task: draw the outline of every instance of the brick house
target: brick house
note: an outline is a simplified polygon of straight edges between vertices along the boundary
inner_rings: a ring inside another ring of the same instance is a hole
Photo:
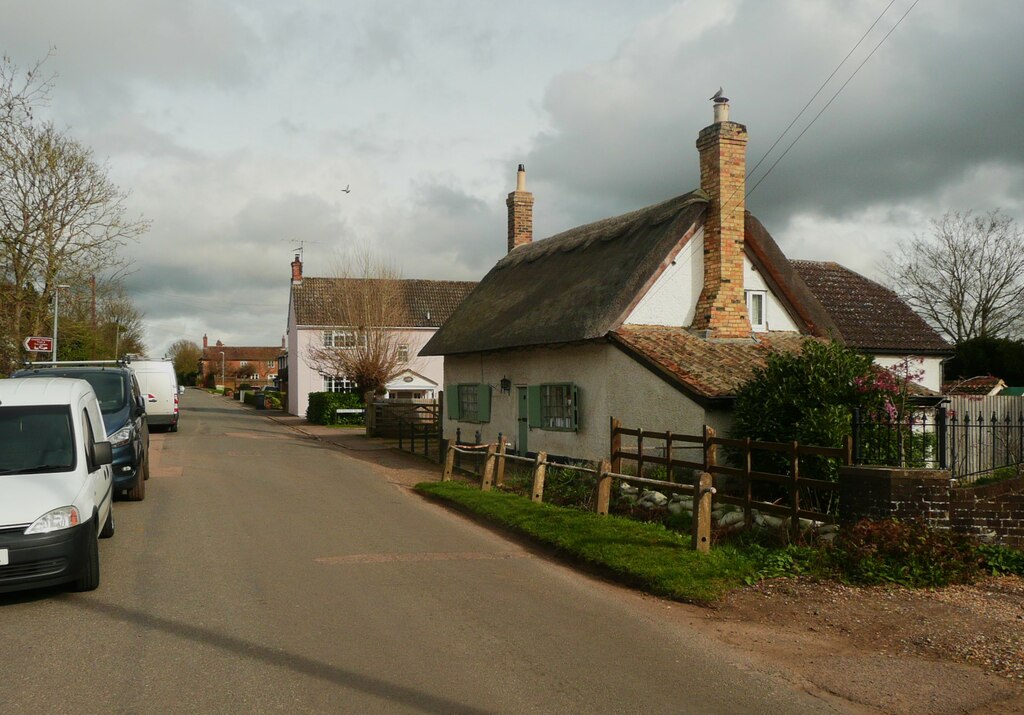
[[[892,364],[912,355],[925,370],[924,387],[939,391],[942,360],[951,348],[891,291],[836,264],[789,261],[769,233],[744,207],[746,128],[729,120],[726,100],[715,102],[713,123],[697,136],[701,188],[625,215],[574,228],[543,240],[532,241],[532,195],[526,191],[525,169],[520,165],[515,189],[508,197],[508,250],[420,353],[444,356],[445,436],[494,441],[501,432],[519,453],[541,451],[568,457],[593,458],[608,454],[609,417],[620,418],[625,426],[695,434],[706,424],[726,430],[736,392],[772,351],[797,351],[805,337],[831,338],[869,352],[879,364]]]
[[[302,262],[297,254],[291,265],[292,275],[289,300],[287,338],[287,412],[296,415],[305,415],[309,393],[326,391],[345,392],[355,390],[355,385],[344,375],[324,375],[309,363],[310,348],[328,346],[341,350],[350,348],[360,337],[355,318],[346,314],[346,304],[334,298],[347,290],[347,283],[371,281],[375,279],[314,277],[304,276]],[[394,317],[396,324],[385,328],[397,342],[398,349],[406,355],[406,368],[388,383],[386,396],[391,399],[435,399],[440,391],[444,361],[439,357],[426,357],[421,354],[421,349],[476,284],[475,282],[409,279],[398,279],[395,283],[400,294],[400,306]],[[352,289],[367,292],[361,285]]]
[[[209,346],[208,337],[204,333],[202,351],[199,363],[199,376],[198,381],[200,385],[214,384],[232,388],[244,383],[254,386],[274,386],[278,376],[278,357],[284,352],[284,339],[281,346],[276,347],[248,346],[226,346],[219,339],[213,346]]]

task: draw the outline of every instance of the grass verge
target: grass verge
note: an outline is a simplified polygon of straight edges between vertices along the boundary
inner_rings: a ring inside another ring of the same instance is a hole
[[[729,545],[718,546],[706,555],[691,550],[689,538],[658,525],[544,504],[535,504],[516,495],[493,491],[483,492],[478,488],[455,482],[425,482],[414,487],[421,494],[456,505],[462,509],[508,528],[555,549],[562,555],[586,565],[615,580],[656,595],[686,602],[706,604],[719,600],[730,590],[741,586],[757,574],[758,563],[747,554]]]

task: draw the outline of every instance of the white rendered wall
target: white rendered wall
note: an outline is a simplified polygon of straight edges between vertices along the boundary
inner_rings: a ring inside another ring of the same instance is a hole
[[[696,305],[703,283],[703,228],[701,228],[678,253],[674,261],[666,269],[626,319],[625,324],[658,325],[686,327],[692,325]]]
[[[308,404],[308,393],[323,391],[323,377],[319,372],[308,364],[310,345],[322,346],[323,331],[329,328],[309,328],[295,329],[290,326],[295,321],[290,321],[288,337],[289,351],[288,357],[289,373],[288,413],[304,417]],[[444,370],[444,362],[442,357],[434,356],[420,356],[419,352],[436,331],[436,328],[401,328],[393,331],[399,344],[408,344],[411,357],[407,367],[434,382],[441,388]]]
[[[499,432],[518,450],[518,397],[516,387],[559,382],[574,382],[579,390],[579,431],[571,432],[533,428],[529,430],[527,449],[531,452],[542,451],[555,455],[591,460],[608,457],[610,433],[610,417],[618,418],[624,427],[700,435],[705,419],[724,429],[726,417],[717,413],[707,417],[703,408],[612,345],[603,342],[584,345],[511,351],[489,355],[450,356],[445,359],[445,390],[459,383],[485,383],[491,385],[491,415],[488,423],[475,423],[452,420],[446,416],[443,425],[444,438],[454,439],[458,428],[463,441],[473,441],[477,430],[483,443],[496,440]],[[502,377],[512,381],[511,393],[503,396],[499,387]]]
[[[909,368],[910,372],[922,372],[923,376],[915,382],[937,393],[941,393],[942,373],[942,358],[936,357],[921,357],[909,356]],[[904,366],[904,361],[908,356],[900,355],[873,355],[873,359],[876,364],[889,369],[896,368],[897,374],[901,374]]]
[[[693,322],[696,306],[703,284],[703,253],[704,233],[702,227],[679,252],[673,262],[666,269],[626,319],[625,324],[654,325],[689,327]],[[744,255],[744,290],[762,290],[767,292],[766,314],[768,330],[777,331],[799,331],[798,327],[777,296],[770,291],[762,275]]]
[[[780,300],[769,288],[762,275],[754,266],[744,255],[744,290],[758,290],[767,292],[766,315],[767,331],[782,331],[799,332],[799,328]]]

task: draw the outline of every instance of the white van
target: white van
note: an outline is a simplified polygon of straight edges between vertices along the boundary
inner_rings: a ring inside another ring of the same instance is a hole
[[[99,586],[99,552],[97,539],[114,535],[111,443],[105,440],[106,432],[97,396],[87,381],[67,378],[0,379],[0,593],[71,582],[73,590],[88,591]]]
[[[173,361],[166,359],[142,359],[132,359],[128,365],[135,373],[146,403],[147,420],[150,427],[164,427],[170,432],[176,432],[179,418],[179,391]]]

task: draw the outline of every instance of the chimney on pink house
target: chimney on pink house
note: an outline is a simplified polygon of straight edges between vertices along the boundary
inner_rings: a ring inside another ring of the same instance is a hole
[[[291,263],[292,275],[292,284],[297,285],[301,284],[303,280],[302,271],[302,263],[300,259],[299,254],[295,254],[295,260]]]
[[[710,338],[749,338],[752,332],[747,312],[743,281],[745,221],[745,152],[748,139],[746,126],[729,121],[729,101],[719,93],[714,97],[714,123],[700,131],[696,144],[699,153],[701,189],[710,197],[705,217],[703,258],[704,268],[703,286],[698,301],[692,327]]]
[[[208,348],[208,338],[207,334],[204,334],[203,339],[203,347],[204,349]]]
[[[534,199],[532,193],[526,191],[526,174],[524,165],[520,164],[518,168],[516,190],[508,194],[506,202],[508,210],[508,251],[510,254],[515,247],[531,243],[533,236],[533,207]]]

